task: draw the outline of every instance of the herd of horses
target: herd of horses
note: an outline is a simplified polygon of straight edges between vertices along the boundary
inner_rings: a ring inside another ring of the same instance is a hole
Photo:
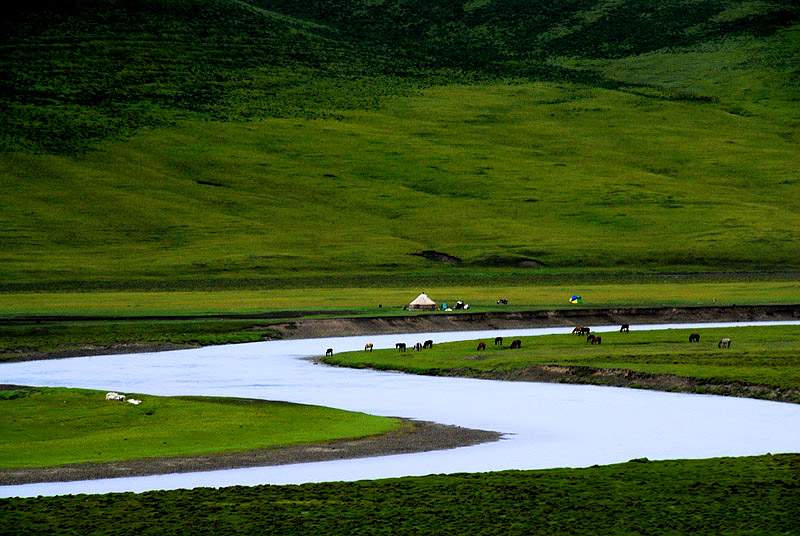
[[[585,335],[587,338],[587,342],[593,345],[597,344],[601,344],[602,340],[601,336],[592,334],[590,328],[582,326],[578,326],[573,329],[572,334],[575,335]],[[726,337],[720,340],[718,344],[718,348],[730,348],[731,344],[731,339]],[[700,342],[700,334],[696,333],[691,333],[689,336],[689,343]],[[630,333],[630,325],[626,323],[621,325],[619,332],[622,333]]]
[[[573,329],[572,334],[577,335],[586,336],[587,343],[594,345],[602,345],[602,336],[592,333],[590,328],[583,326],[578,326]],[[413,347],[414,351],[421,351],[424,349],[432,349],[434,344],[432,340],[427,340],[423,343],[416,343]],[[718,348],[730,348],[731,344],[731,339],[726,337],[720,340],[718,344]],[[700,334],[692,332],[689,336],[689,343],[700,343]],[[514,339],[508,349],[516,349],[521,348],[521,339]],[[621,325],[620,329],[620,333],[630,333],[630,325],[626,323]],[[406,343],[396,343],[395,347],[400,352],[405,352],[407,348]],[[484,351],[487,347],[486,342],[480,341],[477,346],[476,351]],[[503,347],[503,337],[496,337],[493,345]],[[364,351],[373,351],[373,343],[367,343],[364,348]],[[328,348],[326,352],[326,356],[333,356],[333,348]]]

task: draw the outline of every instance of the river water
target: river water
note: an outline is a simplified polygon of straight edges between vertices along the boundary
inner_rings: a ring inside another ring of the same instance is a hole
[[[505,433],[502,441],[435,452],[256,468],[85,481],[0,486],[0,497],[177,489],[182,488],[356,480],[446,473],[602,465],[646,457],[652,460],[754,455],[800,451],[800,405],[705,395],[691,395],[607,387],[429,377],[316,365],[302,357],[322,355],[329,346],[337,352],[362,349],[370,341],[378,348],[392,348],[396,342],[412,343],[431,338],[437,343],[482,338],[523,336],[570,332],[571,328],[532,329],[370,336],[264,342],[166,352],[90,357],[5,364],[0,367],[0,382],[25,385],[76,387],[157,395],[199,395],[249,397],[328,406],[379,415],[404,417]],[[696,325],[631,326],[631,330],[755,325],[767,323],[717,323]],[[594,331],[613,331],[616,327],[600,328]]]

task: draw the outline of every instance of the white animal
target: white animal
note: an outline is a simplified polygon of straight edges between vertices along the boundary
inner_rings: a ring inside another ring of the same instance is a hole
[[[124,401],[126,400],[126,396],[122,394],[114,392],[108,392],[106,396],[106,400],[119,401]]]
[[[127,403],[128,402],[135,405],[138,405],[142,403],[142,400],[135,399],[131,398],[127,399]]]

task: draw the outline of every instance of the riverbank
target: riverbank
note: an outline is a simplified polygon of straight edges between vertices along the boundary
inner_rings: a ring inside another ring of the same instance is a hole
[[[468,312],[449,313],[441,312],[395,317],[315,318],[300,319],[272,324],[268,328],[276,331],[285,339],[298,339],[343,336],[485,330],[500,329],[522,329],[552,327],[601,326],[628,324],[653,324],[756,321],[800,320],[800,304],[785,305],[746,305],[686,307],[610,308],[587,308],[579,307],[570,309],[472,313]]]
[[[381,456],[450,449],[499,440],[502,434],[497,432],[478,430],[429,422],[406,420],[404,425],[397,431],[375,436],[307,445],[297,445],[235,453],[223,453],[212,455],[141,459],[115,462],[74,464],[52,467],[37,467],[8,470],[0,470],[0,485],[17,485],[44,482],[58,482],[144,476],[160,474],[197,472],[315,462]]]
[[[449,332],[481,330],[587,326],[591,327],[620,325],[721,322],[800,320],[800,304],[783,305],[754,305],[624,308],[577,308],[520,311],[460,312],[434,312],[396,316],[370,316],[302,317],[304,311],[284,311],[277,313],[246,315],[211,315],[140,317],[36,316],[0,320],[0,325],[17,326],[42,334],[54,331],[53,325],[70,325],[75,332],[69,341],[54,339],[6,348],[0,363],[103,355],[145,353],[196,348],[209,345],[281,339],[287,340],[345,336]],[[136,338],[148,336],[162,324],[171,322],[184,323],[174,329],[182,333],[198,322],[202,323],[206,332],[197,335],[173,337],[186,342],[144,342]],[[122,335],[107,336],[119,322],[137,325],[140,329],[127,335],[128,341],[116,342]],[[86,334],[90,329],[86,326],[97,327],[101,335],[94,339]],[[227,333],[231,328],[225,321],[238,324],[233,333]]]

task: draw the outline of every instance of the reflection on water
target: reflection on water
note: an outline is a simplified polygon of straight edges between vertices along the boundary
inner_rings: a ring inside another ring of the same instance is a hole
[[[29,385],[78,387],[158,395],[202,395],[252,397],[328,406],[380,415],[404,417],[503,432],[506,438],[499,442],[437,452],[283,466],[105,480],[0,487],[0,497],[162,489],[353,480],[442,473],[585,466],[621,462],[636,458],[662,459],[737,456],[800,451],[800,405],[731,398],[600,387],[428,377],[322,366],[300,358],[320,354],[331,346],[336,352],[362,349],[367,341],[379,348],[393,348],[396,343],[432,339],[437,343],[500,336],[509,337],[571,332],[571,328],[540,329],[349,337],[256,343],[147,354],[104,356],[7,364],[2,366],[3,383]],[[630,326],[635,329],[741,326],[760,323],[720,323],[696,325]],[[595,331],[617,331],[617,325]]]

